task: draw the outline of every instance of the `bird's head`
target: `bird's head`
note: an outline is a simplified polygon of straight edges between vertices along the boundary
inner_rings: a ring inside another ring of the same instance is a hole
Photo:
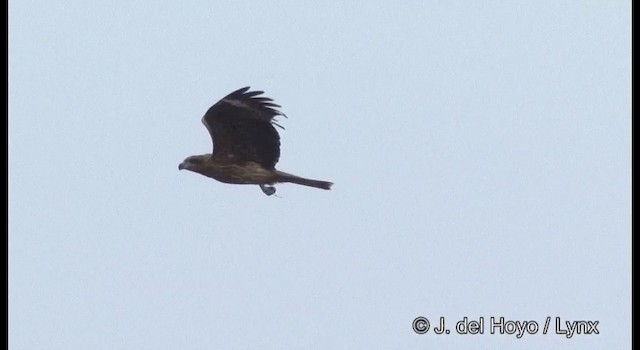
[[[178,169],[181,170],[185,169],[196,172],[201,172],[200,170],[206,167],[206,162],[211,156],[209,153],[204,155],[199,155],[187,157],[183,162],[179,164]]]

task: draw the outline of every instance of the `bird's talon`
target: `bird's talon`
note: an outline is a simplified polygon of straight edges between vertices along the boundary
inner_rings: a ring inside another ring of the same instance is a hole
[[[261,190],[268,196],[269,196],[273,195],[276,191],[275,187],[271,186],[264,185],[260,185]]]

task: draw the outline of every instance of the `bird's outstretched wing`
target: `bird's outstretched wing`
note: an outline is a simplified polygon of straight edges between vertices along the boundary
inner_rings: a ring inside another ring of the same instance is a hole
[[[252,161],[272,170],[280,157],[280,140],[279,135],[274,125],[283,128],[273,119],[279,115],[286,116],[281,112],[277,110],[280,106],[272,102],[271,98],[257,96],[263,94],[263,91],[248,91],[251,87],[245,87],[229,94],[210,107],[202,119],[203,124],[207,127],[213,142],[213,156],[224,156],[238,162],[247,161]]]

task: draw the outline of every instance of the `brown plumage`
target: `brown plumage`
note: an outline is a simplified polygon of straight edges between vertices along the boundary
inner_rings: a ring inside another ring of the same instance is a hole
[[[270,195],[276,193],[273,184],[287,182],[329,190],[332,184],[331,182],[308,179],[276,170],[275,166],[280,156],[280,141],[279,134],[273,125],[283,128],[273,119],[279,115],[287,117],[278,110],[280,106],[272,102],[270,98],[257,96],[264,93],[260,91],[248,91],[250,87],[245,87],[229,94],[209,108],[202,120],[209,132],[213,142],[213,153],[187,157],[179,166],[179,170],[186,169],[225,183],[236,184],[258,184],[265,194]]]

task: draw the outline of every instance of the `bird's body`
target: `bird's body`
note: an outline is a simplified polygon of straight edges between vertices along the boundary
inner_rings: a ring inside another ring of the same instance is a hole
[[[259,185],[265,194],[270,195],[276,192],[272,185],[276,183],[287,182],[329,190],[333,183],[303,178],[276,170],[275,165],[280,157],[280,141],[278,133],[274,126],[280,127],[274,120],[275,115],[285,115],[274,108],[280,107],[265,97],[254,97],[263,93],[262,91],[248,92],[249,86],[231,93],[209,108],[202,121],[208,129],[213,141],[213,153],[187,157],[179,166],[179,170],[186,169],[214,179],[224,183],[235,184],[254,184]]]
[[[267,184],[276,182],[275,172],[266,169],[257,163],[249,161],[239,163],[225,157],[216,157],[211,154],[205,154],[198,156],[191,156],[203,159],[202,163],[195,162],[189,170],[196,172],[224,183],[235,184]],[[189,161],[194,162],[193,158]]]

